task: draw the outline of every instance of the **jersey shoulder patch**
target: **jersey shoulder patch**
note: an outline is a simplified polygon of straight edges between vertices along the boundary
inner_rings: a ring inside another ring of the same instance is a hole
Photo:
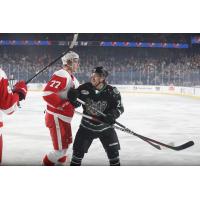
[[[90,86],[92,86],[90,82],[86,82],[86,83],[80,85],[78,89],[82,95],[89,95],[92,87]]]
[[[89,95],[89,91],[87,90],[82,90],[80,91],[82,95]]]

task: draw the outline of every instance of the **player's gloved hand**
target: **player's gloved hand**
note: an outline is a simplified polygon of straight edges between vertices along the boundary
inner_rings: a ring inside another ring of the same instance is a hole
[[[115,118],[112,114],[108,114],[104,117],[103,118],[103,122],[107,123],[107,124],[111,125],[115,124]]]
[[[27,92],[27,87],[25,83],[25,81],[21,81],[17,82],[14,86],[12,91],[14,92],[12,93],[17,93],[19,96],[19,101],[21,101],[26,98]]]
[[[70,103],[74,104],[76,101],[79,95],[79,91],[77,89],[71,88],[69,89],[71,90],[69,90],[67,95],[68,99],[70,102]]]

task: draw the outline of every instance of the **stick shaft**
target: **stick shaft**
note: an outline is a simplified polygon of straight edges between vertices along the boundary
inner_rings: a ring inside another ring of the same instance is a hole
[[[72,41],[69,47],[69,49],[68,49],[59,56],[52,61],[37,73],[32,77],[26,81],[26,84],[30,83],[32,80],[48,68],[59,60],[66,54],[67,54],[68,51],[73,48],[78,38],[78,34],[74,34],[73,40]]]
[[[181,150],[188,148],[193,145],[194,145],[194,142],[192,141],[187,142],[179,146],[175,147],[161,142],[144,136],[136,133],[133,131],[129,129],[122,124],[118,122],[116,122],[117,125],[125,129],[125,130],[133,135],[134,135],[144,140],[144,141],[152,143],[152,142],[159,145],[166,147],[170,149],[178,151]],[[107,116],[105,114],[93,107],[89,105],[86,105],[89,107],[95,110],[95,111],[103,116]],[[79,99],[77,99],[78,102],[84,105],[85,105],[87,104],[83,101]]]
[[[75,111],[75,113],[82,116],[86,118],[97,122],[103,123],[105,123],[101,121],[96,118],[92,117],[93,116],[86,115],[77,111]],[[149,141],[143,138],[138,135],[137,136],[138,137],[148,143],[155,148],[159,150],[161,150],[160,146],[157,145],[152,143]],[[121,127],[115,126],[117,125],[114,125],[110,126],[116,129],[120,130],[129,134],[134,135],[136,136],[136,135],[132,133],[129,131],[128,131],[125,129]]]

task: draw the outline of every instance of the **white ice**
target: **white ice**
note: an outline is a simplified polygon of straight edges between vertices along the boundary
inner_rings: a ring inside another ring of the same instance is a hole
[[[153,94],[136,94],[130,93],[128,94],[122,93],[122,97],[125,109],[124,114],[118,120],[118,121],[139,134],[155,139],[168,144],[179,145],[190,140],[194,141],[195,145],[183,151],[175,151],[165,148],[159,151],[140,139],[136,137],[117,130],[121,146],[120,155],[121,165],[196,165],[200,165],[200,100],[187,97]],[[29,92],[26,101],[20,104],[22,108],[12,115],[8,116],[4,116],[4,121],[3,136],[4,140],[3,165],[41,165],[41,160],[45,154],[52,150],[52,145],[48,129],[45,127],[44,118],[45,102],[42,100],[40,92]],[[88,153],[84,156],[83,165],[108,165],[108,161],[104,150],[98,138],[92,144]],[[75,115],[72,122],[73,138],[79,126],[81,116]],[[72,144],[68,151],[69,161],[72,154]]]

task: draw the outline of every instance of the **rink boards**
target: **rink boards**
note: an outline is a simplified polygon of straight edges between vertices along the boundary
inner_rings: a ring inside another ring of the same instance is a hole
[[[119,92],[132,93],[138,93],[161,94],[177,95],[184,96],[192,97],[196,98],[200,98],[200,87],[184,87],[169,85],[171,86],[166,86],[152,85],[154,86],[148,85],[116,85],[116,87],[121,91]],[[42,91],[42,90],[45,86],[45,84],[39,83],[31,83],[28,85],[28,89],[31,91]]]

